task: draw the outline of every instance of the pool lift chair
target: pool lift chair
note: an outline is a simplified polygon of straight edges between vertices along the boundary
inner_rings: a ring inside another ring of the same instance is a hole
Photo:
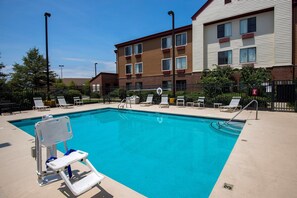
[[[35,123],[35,143],[36,155],[37,167],[38,183],[42,186],[55,181],[59,180],[61,178],[63,179],[68,187],[75,196],[77,196],[89,190],[101,182],[104,176],[97,172],[97,171],[87,158],[88,157],[88,153],[78,150],[68,149],[66,141],[72,138],[73,135],[69,117],[66,116],[57,118],[52,118],[52,116],[44,116],[42,121]],[[70,165],[76,162],[80,162],[81,160],[84,164],[88,166],[91,171],[88,175],[77,181],[71,183],[70,179],[72,175]],[[63,157],[57,157],[57,150],[56,148],[57,144],[63,142],[65,149],[67,151]],[[46,148],[46,170],[43,170],[44,166],[42,160],[42,148]]]

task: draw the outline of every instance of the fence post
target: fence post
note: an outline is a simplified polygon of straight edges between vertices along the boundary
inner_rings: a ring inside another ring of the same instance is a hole
[[[274,107],[275,97],[275,81],[272,81],[272,88],[271,103],[271,111],[274,111]]]

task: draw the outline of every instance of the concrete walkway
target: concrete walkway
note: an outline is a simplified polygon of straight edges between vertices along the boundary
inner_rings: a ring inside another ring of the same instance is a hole
[[[239,117],[239,119],[247,120],[246,124],[211,194],[211,197],[297,197],[297,146],[296,142],[297,138],[297,113],[259,112],[259,120],[255,120],[255,111],[244,111]],[[94,104],[90,105],[85,105],[69,109],[54,108],[49,111],[44,112],[34,111],[26,111],[19,114],[4,116],[0,116],[0,152],[1,164],[0,173],[1,177],[0,182],[0,197],[73,197],[63,181],[59,181],[43,187],[39,187],[36,180],[36,162],[31,156],[30,149],[34,144],[34,138],[26,133],[15,127],[6,121],[28,118],[39,117],[45,114],[55,114],[82,111],[101,108],[112,107],[116,108],[118,104]],[[144,196],[115,181],[107,177],[102,182],[102,183],[79,197],[119,197],[123,198],[128,197],[142,197]],[[217,109],[182,107],[159,108],[155,105],[148,107],[142,107],[133,104],[132,109],[148,111],[221,118],[230,118],[236,113],[229,113],[221,112]],[[78,163],[73,167],[82,171],[86,170],[84,166]],[[232,190],[224,188],[225,183],[229,184],[233,187]]]

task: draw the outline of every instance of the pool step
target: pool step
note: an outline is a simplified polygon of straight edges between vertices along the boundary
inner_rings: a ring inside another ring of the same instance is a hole
[[[230,122],[228,123],[224,122],[220,121],[222,122],[212,122],[211,125],[212,128],[216,129],[216,130],[227,134],[234,135],[238,136],[240,133],[244,124],[245,123],[237,122]]]

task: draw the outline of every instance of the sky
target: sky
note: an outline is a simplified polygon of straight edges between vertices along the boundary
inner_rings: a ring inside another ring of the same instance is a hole
[[[52,14],[48,19],[48,41],[50,69],[60,75],[61,71],[58,65],[64,65],[63,70],[63,78],[90,78],[95,76],[94,63],[97,63],[97,74],[100,72],[116,72],[116,57],[114,52],[115,48],[113,45],[171,29],[171,17],[167,14],[169,10],[173,10],[175,14],[175,27],[181,27],[192,23],[191,18],[195,13],[207,0],[94,0],[0,0],[0,61],[6,66],[3,73],[12,73],[12,66],[16,63],[23,64],[22,59],[30,49],[36,47],[45,58],[45,20],[44,13],[48,12]]]

